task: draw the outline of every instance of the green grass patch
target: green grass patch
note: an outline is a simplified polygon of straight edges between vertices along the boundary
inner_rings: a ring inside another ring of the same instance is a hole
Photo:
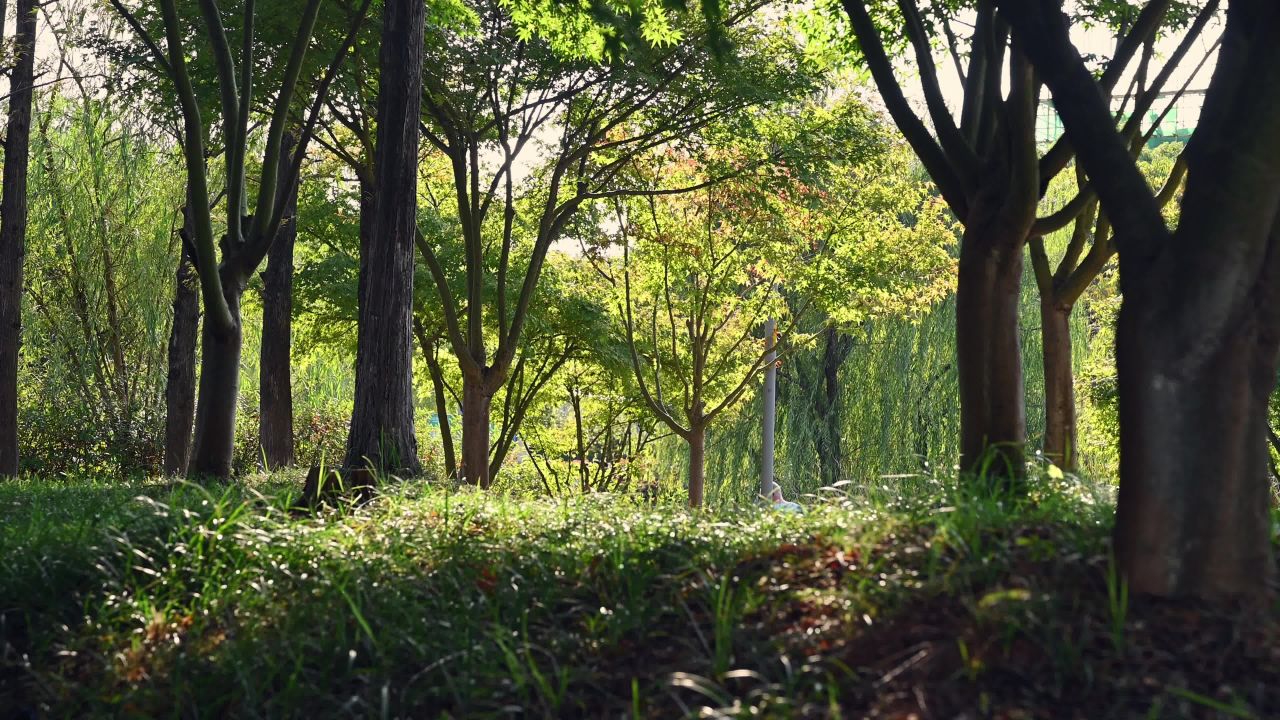
[[[743,507],[701,512],[607,496],[531,502],[409,482],[390,486],[372,503],[299,516],[288,512],[297,479],[213,488],[184,485],[22,481],[0,486],[0,706],[50,717],[501,717],[861,716],[873,712],[888,716],[924,704],[934,716],[1103,703],[1166,717],[1200,702],[1261,718],[1275,715],[1277,658],[1264,647],[1273,617],[1235,634],[1239,622],[1202,611],[1170,634],[1170,613],[1191,611],[1130,600],[1108,576],[1108,493],[1070,478],[1037,478],[1031,498],[1016,501],[969,491],[953,480],[917,476],[826,490],[803,517]],[[1198,671],[1166,645],[1193,639],[1217,664]],[[1211,680],[1223,667],[1234,668],[1230,684]]]

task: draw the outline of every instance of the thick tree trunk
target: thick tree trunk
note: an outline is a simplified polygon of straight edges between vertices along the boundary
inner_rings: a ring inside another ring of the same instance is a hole
[[[825,332],[825,340],[822,369],[823,381],[823,391],[820,396],[819,411],[821,424],[815,437],[815,445],[821,468],[821,474],[824,484],[830,486],[841,480],[843,475],[842,435],[840,403],[839,369],[847,357],[852,345],[851,338],[841,334],[835,327],[828,327]]]
[[[181,476],[186,473],[191,447],[195,408],[197,335],[199,327],[199,289],[195,269],[186,253],[184,239],[184,248],[177,267],[171,331],[168,346],[168,370],[165,393],[166,404],[164,474],[170,477]]]
[[[203,323],[201,337],[201,357],[198,400],[195,419],[194,442],[187,474],[191,479],[229,479],[232,472],[239,393],[240,367],[243,333],[240,305],[242,291],[232,278],[224,277],[224,293],[234,325],[232,331],[219,333],[212,322]]]
[[[1119,562],[1133,590],[1164,595],[1192,594],[1216,596],[1254,593],[1274,575],[1268,510],[1270,490],[1267,438],[1268,400],[1275,383],[1277,340],[1275,327],[1253,307],[1243,307],[1224,327],[1206,328],[1206,335],[1220,338],[1212,353],[1200,363],[1170,349],[1167,334],[1147,323],[1177,322],[1155,302],[1126,295],[1117,342],[1121,421],[1121,477],[1114,544]]]
[[[1064,471],[1073,472],[1077,469],[1077,447],[1076,416],[1070,323],[1072,307],[1055,304],[1051,298],[1041,298],[1041,328],[1045,385],[1045,430],[1042,450],[1046,457]]]
[[[461,474],[464,480],[486,490],[490,485],[489,462],[490,436],[490,410],[493,393],[477,381],[464,376],[463,385],[462,434],[462,457]]]
[[[359,319],[355,398],[345,464],[350,470],[363,467],[408,474],[420,473],[413,413],[413,297],[423,34],[425,6],[418,0],[388,0],[384,7],[380,54],[380,73],[374,170],[379,196],[375,204],[371,236],[362,251],[359,290]]]
[[[1022,238],[1001,230],[995,221],[968,223],[962,242],[956,303],[957,363],[961,409],[961,466],[966,472],[984,473],[988,480],[1018,479],[1024,475],[1024,446],[1026,433],[1024,387],[1019,324],[1019,304],[1022,273]]]
[[[291,370],[291,353],[293,258],[296,235],[297,183],[283,197],[285,217],[268,253],[267,267],[262,276],[263,284],[262,307],[263,316],[260,349],[260,440],[262,455],[268,470],[294,465],[295,459]],[[295,142],[291,134],[286,134],[281,145],[280,174],[285,175]]]
[[[1275,385],[1280,349],[1280,7],[1269,0],[1231,1],[1221,49],[1196,134],[1187,150],[1187,178],[1177,230],[1170,237],[1153,221],[1149,238],[1132,231],[1121,238],[1121,287],[1124,299],[1117,328],[1117,368],[1120,398],[1121,476],[1114,542],[1119,565],[1134,591],[1164,595],[1264,598],[1275,591],[1275,558],[1269,510],[1268,402]],[[1109,199],[1119,205],[1121,192]]]
[[[17,475],[19,467],[17,405],[17,381],[21,335],[21,312],[26,231],[28,210],[27,185],[36,21],[34,0],[18,0],[16,33],[14,39],[18,52],[10,80],[11,92],[5,144],[2,196],[0,200],[0,477]]]
[[[688,503],[691,508],[700,508],[704,501],[705,477],[705,427],[695,426],[691,427],[687,440],[689,447],[688,470]]]

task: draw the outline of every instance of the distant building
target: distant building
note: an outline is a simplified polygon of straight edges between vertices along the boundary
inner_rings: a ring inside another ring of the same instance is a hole
[[[1160,93],[1146,114],[1142,128],[1145,134],[1156,122],[1160,123],[1147,144],[1150,149],[1169,142],[1187,142],[1198,122],[1205,95],[1205,90],[1188,90],[1178,97],[1176,92]],[[1057,140],[1065,132],[1062,123],[1051,101],[1045,101],[1040,104],[1036,126],[1037,143],[1048,144]],[[1119,112],[1123,103],[1123,97],[1112,97],[1112,111]],[[1126,121],[1130,115],[1125,114]]]

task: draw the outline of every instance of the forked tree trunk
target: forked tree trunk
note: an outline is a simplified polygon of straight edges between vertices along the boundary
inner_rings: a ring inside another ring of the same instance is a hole
[[[166,403],[164,473],[168,477],[182,476],[186,473],[191,447],[195,405],[196,375],[196,352],[200,310],[198,281],[194,267],[187,256],[184,246],[177,268],[173,308],[173,317],[168,345],[167,363],[168,367],[165,392]]]
[[[194,444],[188,467],[188,477],[196,480],[229,478],[232,472],[239,393],[240,368],[243,334],[241,314],[241,300],[242,290],[233,279],[223,276],[224,295],[234,326],[229,332],[218,332],[213,322],[205,322],[202,327],[200,375],[194,434]]]
[[[384,7],[380,54],[380,75],[374,169],[379,196],[374,208],[371,236],[363,241],[359,288],[359,317],[355,396],[345,462],[346,469],[370,468],[412,475],[420,472],[413,410],[413,297],[423,36],[425,6],[418,0],[388,0]]]
[[[1026,431],[1024,387],[1019,324],[1019,302],[1023,266],[1022,245],[1025,233],[1020,237],[996,227],[997,222],[972,221],[966,226],[962,243],[956,301],[957,363],[961,411],[961,467],[968,472],[982,472],[999,486],[1024,475],[1024,447]]]
[[[262,308],[263,317],[260,350],[260,418],[259,437],[265,469],[270,470],[293,465],[295,461],[291,372],[291,353],[293,258],[296,235],[297,183],[283,196],[285,218],[269,250],[266,270],[262,274],[263,285]],[[285,175],[295,143],[291,134],[286,134],[281,144],[280,174]]]
[[[490,434],[490,411],[493,393],[479,382],[464,375],[463,384],[462,432],[462,453],[461,476],[467,482],[474,484],[483,489],[487,489],[490,485],[489,462]]]
[[[691,508],[700,508],[704,501],[705,477],[705,427],[693,425],[690,430],[687,440],[689,448],[688,469],[688,490],[689,496],[688,503]]]
[[[1064,471],[1073,472],[1077,469],[1077,433],[1072,361],[1072,343],[1070,327],[1071,307],[1055,304],[1052,298],[1041,298],[1041,328],[1045,390],[1045,425],[1043,452],[1048,459]]]
[[[19,465],[17,407],[17,379],[21,338],[21,305],[28,208],[27,185],[36,21],[34,0],[18,0],[16,10],[17,26],[14,40],[18,51],[10,79],[11,92],[5,144],[2,197],[0,201],[0,477],[17,476]]]

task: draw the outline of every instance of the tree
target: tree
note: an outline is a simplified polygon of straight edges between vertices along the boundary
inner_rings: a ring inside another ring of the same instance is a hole
[[[267,254],[284,219],[286,203],[279,203],[280,189],[294,186],[314,127],[314,119],[363,15],[356,20],[314,88],[314,101],[286,175],[280,176],[277,159],[322,0],[306,0],[290,40],[254,37],[258,14],[254,0],[246,0],[241,13],[239,71],[220,9],[213,0],[200,0],[201,21],[195,34],[206,41],[211,54],[189,52],[188,26],[178,12],[177,0],[163,0],[159,3],[166,48],[162,51],[142,20],[117,0],[111,2],[149,51],[152,64],[170,79],[183,118],[182,145],[188,173],[187,204],[192,217],[194,256],[205,316],[201,334],[202,356],[193,450],[188,469],[189,476],[226,478],[231,472],[239,382],[239,364],[243,329],[240,317],[241,298],[248,281]],[[226,220],[222,241],[215,243],[205,150],[206,145],[201,96],[197,94],[188,65],[188,56],[213,59],[218,95],[226,178]],[[286,60],[279,70],[278,84],[270,97],[270,118],[257,184],[257,199],[250,213],[246,178],[258,43],[265,41]]]
[[[298,188],[296,183],[289,187],[281,186],[278,201],[284,207],[284,219],[268,253],[266,270],[262,275],[262,326],[259,371],[259,388],[260,416],[259,436],[262,458],[268,470],[289,466],[295,463],[291,370],[293,261],[297,230],[297,217]],[[280,149],[278,173],[283,176],[287,173],[296,139],[291,133],[286,133]]]
[[[26,467],[52,472],[73,466],[110,468],[125,474],[154,473],[160,466],[158,435],[163,400],[165,307],[156,301],[156,288],[164,288],[172,275],[179,194],[168,190],[181,178],[181,167],[140,117],[123,109],[111,98],[52,89],[40,94],[34,114],[29,183],[28,236],[41,239],[28,249],[23,388],[31,399],[20,414]]]
[[[631,194],[617,183],[632,160],[653,148],[690,138],[707,125],[749,106],[792,94],[809,83],[790,61],[796,49],[744,22],[760,4],[746,4],[725,13],[724,26],[731,30],[739,51],[733,62],[722,62],[705,41],[714,31],[691,17],[646,9],[644,37],[629,38],[627,53],[602,62],[621,35],[574,8],[508,6],[480,1],[469,7],[468,28],[459,31],[455,23],[429,27],[427,55],[432,66],[452,68],[452,73],[427,78],[422,129],[431,146],[450,160],[466,277],[464,293],[454,294],[439,258],[442,248],[423,241],[419,247],[438,291],[445,317],[446,336],[463,373],[461,474],[484,488],[490,481],[489,435],[491,404],[512,373],[548,251],[580,208],[591,200]],[[539,140],[546,143],[548,159],[539,176],[538,203],[527,215],[516,215],[518,157]],[[520,227],[529,228],[533,239],[524,252],[516,245]],[[486,265],[485,246],[496,247],[497,267]],[[492,352],[488,337],[497,338]]]
[[[1090,201],[1074,222],[1067,245],[1055,269],[1046,249],[1043,237],[1033,236],[1027,244],[1040,298],[1040,307],[1045,403],[1044,455],[1065,471],[1076,471],[1078,459],[1075,384],[1072,362],[1071,314],[1080,298],[1114,255],[1116,247],[1110,222],[1105,213],[1099,213],[1096,199]],[[1164,182],[1156,196],[1163,208],[1177,196],[1185,170],[1185,163],[1180,153],[1168,167],[1159,168],[1162,177],[1148,177],[1152,182]],[[1145,145],[1145,138],[1138,137],[1132,144],[1134,152]],[[1076,193],[1084,183],[1082,173],[1078,173]]]
[[[421,0],[388,0],[383,7],[383,25],[379,62],[379,84],[374,172],[377,191],[370,235],[362,237],[359,294],[359,312],[355,399],[344,467],[352,469],[368,466],[374,469],[414,474],[420,471],[413,420],[413,291],[417,206],[419,122],[422,89],[424,4]]]
[[[1026,427],[1018,306],[1025,241],[1071,223],[1092,195],[1083,191],[1063,210],[1043,219],[1035,217],[1041,191],[1071,161],[1073,145],[1062,140],[1040,155],[1034,138],[1039,82],[1026,59],[1026,48],[1008,46],[1008,26],[995,12],[995,0],[978,0],[966,66],[946,8],[934,6],[935,14],[926,14],[915,0],[899,0],[896,14],[863,0],[841,0],[854,37],[889,112],[963,226],[957,291],[957,356],[961,409],[961,465],[967,472],[987,467],[992,476],[1018,478],[1023,474]],[[1132,60],[1165,19],[1172,0],[1156,0],[1134,16],[1097,84],[1109,96]],[[912,109],[896,76],[885,40],[890,28],[903,28],[902,40],[913,49],[933,132]],[[957,119],[945,103],[932,54],[931,27],[940,31],[965,87]],[[1135,99],[1132,116],[1140,119],[1154,100],[1161,80]],[[1007,60],[1011,72],[1008,97],[1000,93]],[[1209,17],[1216,8],[1208,7],[1202,14]]]
[[[180,476],[186,473],[189,458],[195,412],[196,358],[200,311],[198,279],[194,267],[191,216],[185,202],[182,208],[183,223],[180,231],[180,241],[172,304],[172,318],[167,349],[167,375],[165,389],[166,407],[163,472],[165,476]]]
[[[809,173],[811,186],[777,200],[779,217],[796,237],[822,244],[829,252],[815,257],[809,288],[799,287],[788,297],[798,311],[807,302],[816,298],[799,322],[800,331],[821,335],[817,358],[808,352],[796,353],[789,360],[790,368],[807,388],[784,389],[784,394],[811,404],[811,433],[823,483],[830,485],[845,479],[840,370],[857,342],[864,342],[867,323],[886,318],[915,319],[953,292],[955,263],[951,256],[956,228],[944,218],[944,207],[933,197],[931,185],[920,177],[910,150],[891,136],[889,128],[871,122],[859,144],[860,154],[834,157]]]
[[[821,153],[819,161],[800,150],[786,153],[774,171],[725,180],[693,193],[653,196],[618,205],[617,230],[623,250],[619,312],[640,395],[656,417],[689,445],[689,503],[695,507],[703,503],[705,439],[708,427],[743,398],[770,355],[767,347],[754,341],[766,319],[777,318],[783,336],[812,311],[838,322],[853,323],[884,314],[909,314],[929,305],[945,293],[954,264],[946,249],[953,238],[940,205],[927,198],[924,184],[903,181],[903,153],[892,149],[864,114],[810,108],[790,136],[773,130],[765,136]],[[708,172],[696,162],[668,161],[649,171],[656,177],[689,173],[689,184]],[[793,349],[806,343],[792,340]]]
[[[651,412],[688,445],[688,505],[701,507],[705,488],[704,466],[707,429],[720,415],[737,404],[765,364],[767,355],[752,340],[765,317],[780,317],[784,309],[777,283],[781,273],[770,265],[771,255],[785,250],[757,228],[745,228],[730,189],[720,185],[682,196],[664,196],[660,205],[653,196],[618,214],[619,237],[623,247],[622,294],[619,310],[637,384]]]
[[[1280,284],[1280,6],[1266,0],[1234,0],[1229,4],[1221,51],[1186,158],[1186,186],[1176,229],[1169,231],[1156,199],[1129,153],[1125,137],[1114,129],[1107,106],[1070,39],[1068,21],[1054,2],[1001,2],[1000,7],[1054,96],[1068,134],[1116,232],[1123,302],[1116,334],[1120,404],[1121,480],[1115,534],[1116,557],[1132,589],[1139,592],[1210,597],[1264,594],[1275,571],[1268,506],[1267,401],[1275,384],[1280,345]]]
[[[642,475],[646,450],[667,435],[659,432],[658,422],[637,392],[629,363],[623,365],[613,354],[620,349],[613,338],[597,338],[587,354],[570,362],[557,377],[558,393],[539,407],[539,413],[521,434],[520,440],[547,494],[554,497],[595,492],[624,492],[633,488]]]
[[[18,0],[16,5],[15,62],[10,78],[9,109],[4,146],[3,186],[0,198],[0,478],[17,475],[19,468],[17,401],[19,352],[21,340],[22,290],[28,208],[27,185],[36,31],[36,3],[32,0]],[[3,33],[4,16],[0,12],[0,37]]]

